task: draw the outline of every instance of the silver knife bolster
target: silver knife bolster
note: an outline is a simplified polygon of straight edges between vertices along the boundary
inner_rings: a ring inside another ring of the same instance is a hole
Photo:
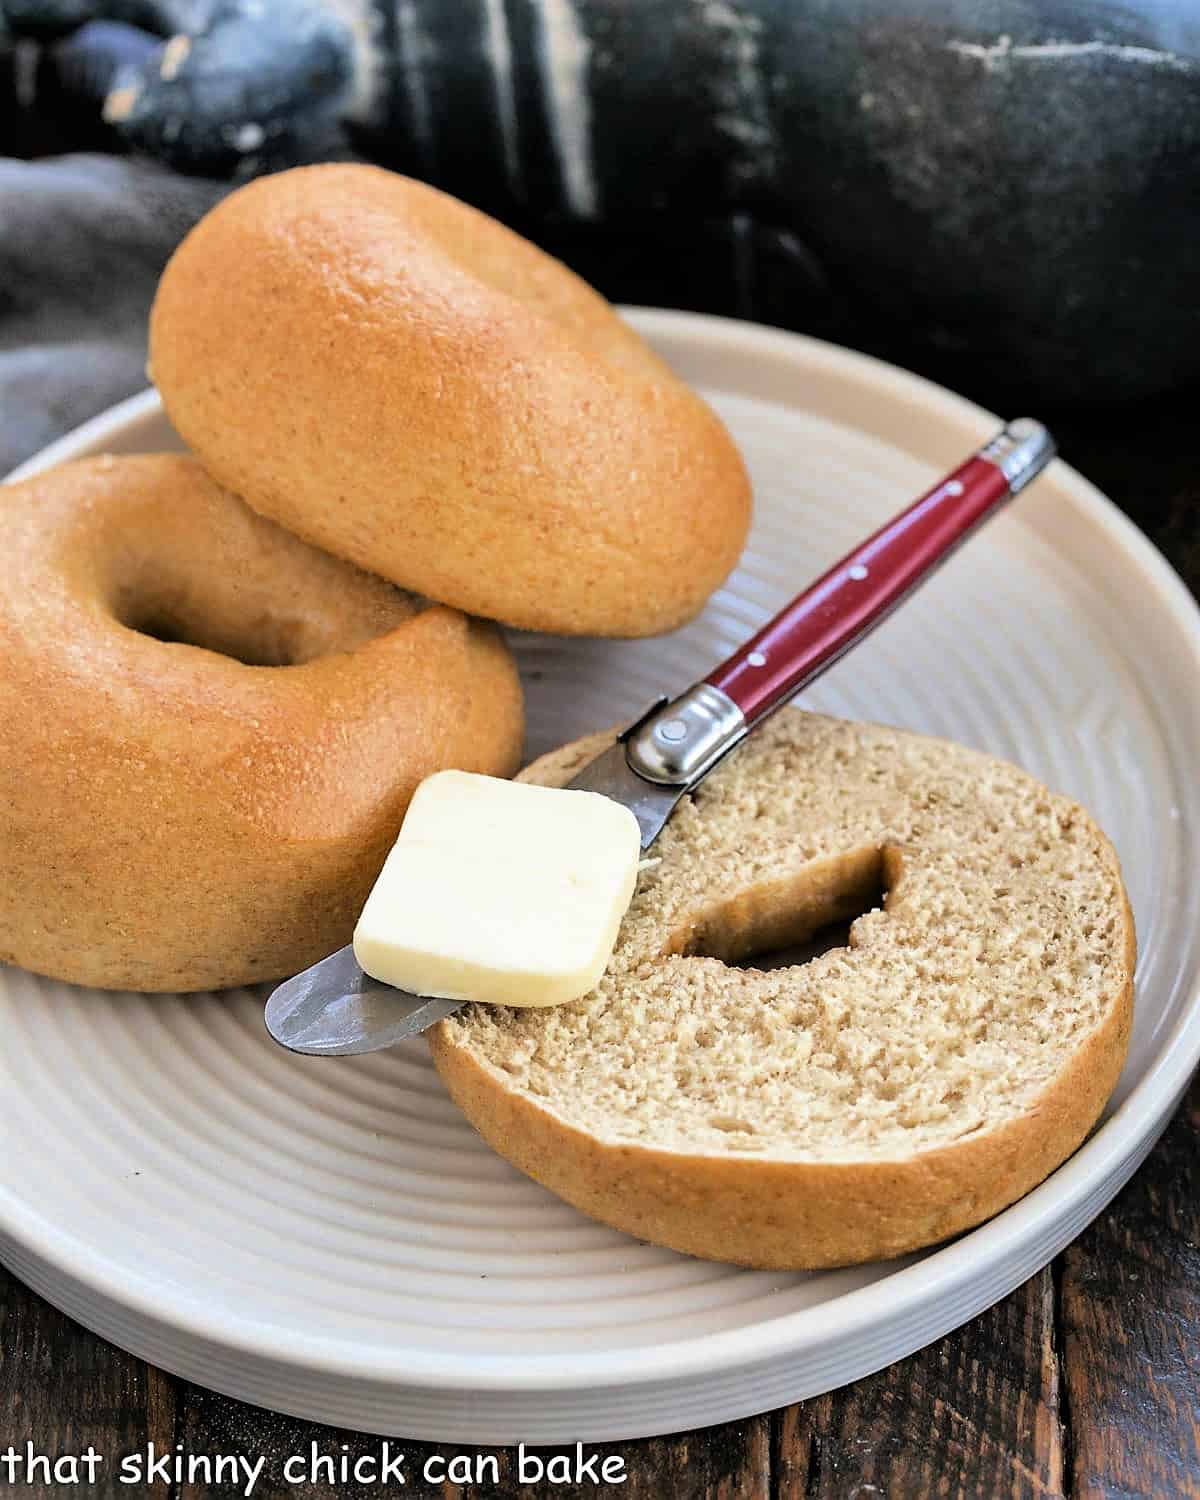
[[[570,788],[601,793],[628,807],[638,820],[643,851],[650,847],[678,803],[748,731],[743,715],[722,691],[700,682],[672,701],[662,696],[618,736],[617,741],[588,764],[569,782]]]
[[[661,699],[620,736],[631,769],[645,779],[661,785],[693,787],[748,733],[748,725],[740,708],[724,691],[706,682],[699,682],[672,700]]]

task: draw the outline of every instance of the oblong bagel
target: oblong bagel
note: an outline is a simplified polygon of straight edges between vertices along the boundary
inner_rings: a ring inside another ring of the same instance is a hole
[[[495,1150],[586,1213],[638,1237],[706,1258],[775,1269],[817,1268],[896,1256],[974,1226],[1034,1187],[1081,1143],[1116,1084],[1130,1036],[1134,929],[1114,850],[1084,811],[1010,764],[941,740],[786,710],[762,727],[678,809],[655,845],[601,986],[578,1003],[545,1011],[469,1006],[430,1034],[434,1061],[452,1096]],[[803,941],[827,922],[856,914],[847,945],[772,971],[732,966],[741,957]],[[543,758],[522,774],[540,783],[562,784],[608,741],[600,736]]]
[[[256,180],[221,202],[183,241],[163,274],[150,321],[151,371],[174,425],[213,475],[255,508],[318,546],[429,597],[520,627],[564,633],[645,635],[673,628],[694,615],[732,567],[744,543],[750,515],[749,485],[738,452],[718,418],[579,277],[494,220],[423,184],[370,166],[334,164],[303,168]]]
[[[81,460],[0,490],[0,840],[6,871],[0,886],[0,958],[72,983],[150,991],[221,988],[291,974],[344,945],[421,777],[448,766],[508,775],[520,755],[523,708],[514,663],[494,627],[419,600],[308,546],[219,489],[190,457],[158,455]]]

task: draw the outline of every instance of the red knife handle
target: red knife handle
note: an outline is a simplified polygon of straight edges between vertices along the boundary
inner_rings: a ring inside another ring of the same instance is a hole
[[[1008,480],[996,464],[975,455],[838,562],[703,680],[726,693],[740,708],[749,726],[787,699],[843,655],[879,623],[990,514],[1012,496]]]
[[[760,720],[817,677],[887,617],[977,527],[1041,472],[1054,456],[1054,443],[1046,428],[1028,418],[1010,423],[990,442],[826,572],[731,656],[680,697],[654,708],[623,735],[629,766],[645,779],[667,785],[694,785]]]

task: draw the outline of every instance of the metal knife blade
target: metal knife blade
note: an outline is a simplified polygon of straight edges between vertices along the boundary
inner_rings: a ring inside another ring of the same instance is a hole
[[[466,1002],[418,996],[369,978],[358,964],[350,945],[276,987],[269,997],[263,1017],[271,1038],[290,1050],[312,1056],[346,1056],[380,1050],[416,1036],[460,1008]],[[623,803],[633,811],[641,829],[643,850],[652,844],[687,788],[655,784],[642,778],[629,767],[624,743],[619,741],[586,765],[569,784],[570,788],[601,793]]]
[[[461,1003],[416,996],[370,978],[357,963],[352,946],[347,946],[277,987],[268,998],[264,1014],[266,1028],[274,1040],[290,1050],[309,1055],[332,1056],[355,1055],[391,1046],[420,1032],[460,1007]]]

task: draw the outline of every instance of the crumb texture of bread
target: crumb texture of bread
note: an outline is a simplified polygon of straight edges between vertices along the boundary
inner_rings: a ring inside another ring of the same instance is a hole
[[[653,848],[602,983],[584,1000],[545,1013],[474,1007],[443,1023],[433,1039],[434,1057],[452,1093],[495,1148],[582,1209],[632,1233],[697,1254],[758,1265],[801,1268],[866,1260],[923,1246],[986,1218],[1039,1182],[1083,1140],[1114,1086],[1125,1054],[1131,1017],[1134,930],[1114,850],[1084,810],[1009,763],[938,739],[791,710],[777,714],[680,806]],[[848,944],[789,968],[734,967],[756,954],[802,942],[831,921],[853,918]],[[568,779],[600,740],[548,756],[523,774],[552,783]]]

